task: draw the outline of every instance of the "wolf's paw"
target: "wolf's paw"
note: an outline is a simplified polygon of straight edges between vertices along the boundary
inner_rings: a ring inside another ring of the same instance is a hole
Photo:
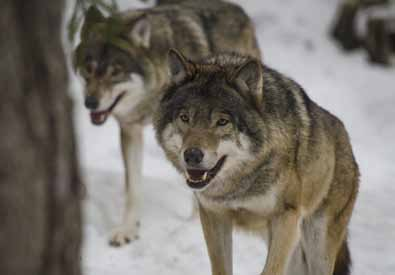
[[[124,226],[121,226],[115,229],[112,234],[109,242],[111,246],[118,247],[125,245],[139,238],[138,233],[138,224],[132,228]]]
[[[187,217],[186,220],[188,221],[192,221],[199,218],[199,207],[197,203],[197,202],[194,201],[192,204],[192,206],[190,212]]]
[[[188,221],[191,221],[196,219],[199,218],[199,204],[196,198],[196,197],[193,196],[191,202],[191,209],[189,214],[187,218]]]

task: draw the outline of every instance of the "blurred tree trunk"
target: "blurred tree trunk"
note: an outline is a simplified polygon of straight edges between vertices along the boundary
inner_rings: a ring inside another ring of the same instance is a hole
[[[68,85],[67,70],[61,40],[61,32],[63,9],[63,0],[2,0],[0,4],[0,189],[0,275],[80,275],[81,216],[79,194],[80,180],[77,162],[71,113],[71,102],[67,94]]]

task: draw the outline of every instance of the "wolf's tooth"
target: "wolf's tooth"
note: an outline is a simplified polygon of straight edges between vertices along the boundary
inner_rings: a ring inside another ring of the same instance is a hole
[[[205,181],[206,180],[208,175],[208,171],[206,171],[203,176],[203,181]]]

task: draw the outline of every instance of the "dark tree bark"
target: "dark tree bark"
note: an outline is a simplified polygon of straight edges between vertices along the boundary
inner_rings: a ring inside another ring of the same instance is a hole
[[[3,0],[0,4],[0,180],[0,275],[76,275],[80,274],[81,219],[79,194],[80,180],[77,162],[71,113],[71,101],[67,94],[68,85],[67,70],[61,40],[61,29],[64,4],[62,0]]]

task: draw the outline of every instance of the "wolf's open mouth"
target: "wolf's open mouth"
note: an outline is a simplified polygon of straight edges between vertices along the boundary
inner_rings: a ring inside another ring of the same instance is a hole
[[[187,181],[188,186],[194,189],[200,189],[208,185],[208,184],[216,175],[219,172],[223,165],[226,159],[226,156],[222,156],[213,168],[209,170],[195,169],[187,169],[186,173],[185,173]]]
[[[113,110],[122,98],[125,93],[125,91],[118,96],[117,97],[113,103],[107,110],[96,112],[92,111],[90,114],[91,120],[92,123],[96,125],[102,125],[107,119],[112,110]]]

